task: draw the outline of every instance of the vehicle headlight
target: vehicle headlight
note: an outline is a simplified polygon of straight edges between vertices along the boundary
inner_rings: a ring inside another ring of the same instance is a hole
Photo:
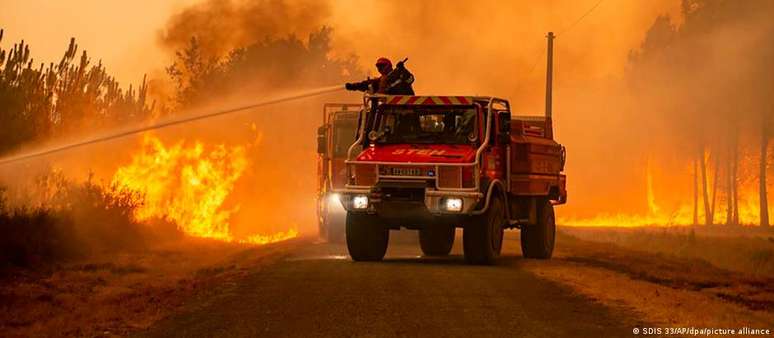
[[[463,202],[461,198],[446,198],[444,204],[446,210],[451,211],[458,212],[462,210]]]
[[[364,209],[368,208],[368,197],[365,195],[355,195],[352,200],[352,205],[354,209]]]

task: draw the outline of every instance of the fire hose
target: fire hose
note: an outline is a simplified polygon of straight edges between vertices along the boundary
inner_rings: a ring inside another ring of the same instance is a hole
[[[120,138],[140,133],[186,123],[215,117],[252,109],[264,106],[302,99],[320,95],[345,90],[341,85],[336,85],[322,88],[302,93],[267,100],[214,112],[181,117],[175,119],[171,119],[151,124],[123,130],[116,133],[94,137],[62,145],[51,147],[28,153],[0,159],[0,166],[48,155],[84,146]]]

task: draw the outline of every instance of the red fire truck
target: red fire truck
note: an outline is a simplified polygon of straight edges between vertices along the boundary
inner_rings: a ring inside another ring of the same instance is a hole
[[[343,240],[345,232],[344,228],[346,213],[339,200],[339,191],[343,189],[347,180],[344,162],[349,148],[356,136],[357,124],[362,105],[356,104],[329,103],[323,106],[323,123],[317,130],[318,172],[318,189],[317,204],[318,228],[320,237],[330,242],[338,242]]]
[[[521,229],[521,249],[524,257],[546,259],[551,257],[555,240],[554,206],[566,203],[565,148],[553,139],[551,111],[552,36],[549,32],[548,69],[545,117],[512,117],[509,101],[497,97],[477,96],[404,96],[366,95],[356,141],[347,150],[346,171],[347,183],[340,193],[341,202],[346,210],[346,241],[350,255],[356,261],[375,261],[384,258],[389,239],[389,230],[403,228],[419,230],[420,247],[426,255],[447,255],[451,250],[457,228],[463,228],[463,250],[466,261],[473,264],[490,264],[500,255],[504,229],[515,228]]]

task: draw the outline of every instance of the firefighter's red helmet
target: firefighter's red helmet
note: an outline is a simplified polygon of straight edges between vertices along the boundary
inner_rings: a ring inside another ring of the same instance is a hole
[[[384,57],[380,57],[376,62],[376,67],[378,68],[384,65],[391,68],[392,66],[392,64],[390,60]]]

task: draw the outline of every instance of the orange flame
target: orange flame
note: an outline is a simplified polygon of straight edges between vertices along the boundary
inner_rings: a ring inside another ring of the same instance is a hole
[[[229,222],[231,215],[240,209],[238,205],[230,209],[224,209],[224,203],[248,165],[245,148],[240,146],[229,147],[222,145],[207,147],[199,141],[188,147],[181,141],[170,147],[166,147],[159,139],[146,134],[141,151],[134,155],[131,163],[119,168],[113,176],[112,184],[122,189],[140,192],[143,196],[143,203],[135,212],[134,217],[139,221],[160,218],[175,222],[180,230],[190,236],[216,239],[231,242],[265,244],[289,239],[297,236],[298,232],[294,229],[270,235],[256,235],[243,239],[234,239],[231,233]]]
[[[573,226],[618,226],[623,227],[656,226],[691,225],[694,221],[694,204],[696,204],[697,216],[699,224],[704,224],[705,216],[702,192],[703,187],[699,184],[698,200],[694,200],[692,196],[685,196],[678,205],[673,205],[658,203],[656,192],[654,188],[654,167],[652,161],[647,159],[644,182],[646,191],[647,212],[638,214],[634,213],[611,212],[598,214],[591,217],[582,218],[574,217],[558,217],[558,224]],[[716,198],[713,221],[714,224],[725,224],[729,218],[729,205],[728,200],[731,196],[728,187],[731,183],[727,181],[728,177],[722,177],[728,173],[721,171],[729,169],[707,168],[708,204],[712,204],[712,198]],[[757,179],[751,179],[737,178],[738,218],[740,224],[751,225],[759,224],[760,211],[758,185]],[[754,161],[748,160],[740,162],[740,166],[747,168],[757,165]],[[717,198],[713,196],[713,185],[715,179],[720,179],[720,184],[716,187]],[[769,188],[768,192],[769,200],[773,189]],[[693,177],[698,183],[701,179]],[[673,192],[665,191],[665,195]],[[716,170],[721,170],[717,176]],[[705,162],[709,159],[705,156]]]
[[[285,232],[280,232],[270,235],[253,235],[243,240],[238,241],[242,243],[257,244],[267,244],[286,240],[294,238],[298,236],[298,231],[296,230],[297,226],[293,226],[295,227]]]
[[[658,214],[660,211],[660,207],[656,204],[655,197],[653,190],[653,177],[652,172],[651,161],[652,160],[648,159],[647,164],[646,176],[647,188],[647,197],[649,210],[651,214]]]

